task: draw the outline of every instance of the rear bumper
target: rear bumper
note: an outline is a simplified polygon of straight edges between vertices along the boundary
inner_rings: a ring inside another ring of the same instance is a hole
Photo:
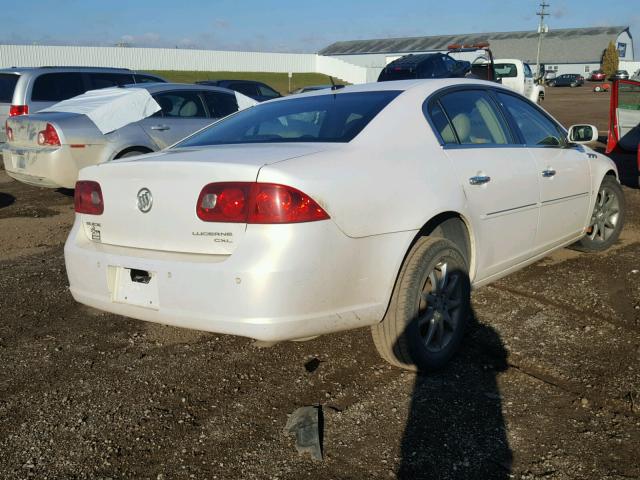
[[[72,295],[79,302],[106,311],[142,320],[195,329],[273,341],[302,338],[375,324],[383,318],[401,260],[414,232],[406,232],[356,239],[348,238],[330,221],[291,225],[249,225],[246,234],[232,255],[207,255],[164,252],[112,246],[89,241],[77,219],[65,246],[65,261]],[[136,269],[152,272],[153,305],[141,306],[121,301],[120,285],[125,269]]]
[[[70,147],[65,145],[55,148],[24,148],[5,145],[2,151],[2,159],[8,175],[21,182],[31,185],[52,188],[74,188],[78,175],[78,169],[71,153]]]

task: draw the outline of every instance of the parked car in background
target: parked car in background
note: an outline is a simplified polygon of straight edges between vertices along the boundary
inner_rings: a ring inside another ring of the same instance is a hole
[[[463,79],[438,79],[386,82],[349,86],[337,91],[319,91],[263,103],[214,124],[165,151],[82,169],[75,191],[76,219],[64,248],[71,295],[78,301],[99,309],[147,321],[272,341],[302,338],[371,325],[374,343],[383,358],[395,365],[410,369],[431,370],[443,367],[460,345],[470,313],[470,286],[485,285],[538,260],[558,248],[572,244],[584,251],[603,251],[616,242],[622,228],[626,209],[614,162],[581,144],[597,138],[595,126],[577,125],[567,131],[541,108],[497,83]]]
[[[601,70],[595,70],[593,71],[592,71],[589,77],[589,81],[596,82],[600,82],[606,80],[606,74]]]
[[[217,120],[256,102],[237,92],[217,87],[188,84],[156,83],[122,87],[133,90],[143,88],[149,92],[160,108],[156,114],[104,134],[86,114],[50,111],[20,116],[10,117],[6,122],[6,133],[8,140],[3,150],[3,161],[8,175],[17,180],[32,185],[53,188],[74,188],[79,169],[85,166],[99,164],[116,159],[143,154],[163,149]],[[117,117],[120,113],[109,111],[110,116]]]
[[[494,59],[494,69],[497,80],[500,80],[503,85],[524,96],[535,103],[544,100],[545,92],[544,86],[535,84],[532,71],[529,65],[518,59]]]
[[[548,84],[548,82],[556,78],[557,76],[557,72],[553,70],[546,70],[544,73],[543,78],[543,82]]]
[[[412,54],[404,56],[393,61],[386,65],[380,73],[378,78],[378,82],[398,80],[434,78],[456,78],[463,77],[469,73],[471,68],[470,62],[455,59],[451,56],[447,54],[437,53],[431,54]]]
[[[622,80],[629,79],[629,75],[628,71],[624,70],[617,70],[614,74],[609,77],[609,80],[613,81],[616,80]]]
[[[195,84],[203,85],[216,86],[236,91],[259,102],[280,98],[282,95],[271,87],[261,82],[249,80],[209,80],[205,81],[199,81]]]
[[[292,94],[297,94],[304,93],[312,91],[315,91],[329,89],[335,89],[344,88],[344,85],[337,85],[328,84],[324,85],[311,85],[300,88],[293,91]]]
[[[5,121],[8,117],[33,113],[50,106],[60,101],[80,95],[86,91],[128,84],[166,82],[162,78],[151,74],[123,69],[96,67],[25,67],[0,69],[0,124],[4,125]],[[0,144],[6,141],[4,129],[0,129]]]
[[[561,87],[565,86],[574,87],[582,86],[584,83],[584,79],[581,75],[577,74],[562,74],[549,81],[548,81],[547,85],[551,87]]]

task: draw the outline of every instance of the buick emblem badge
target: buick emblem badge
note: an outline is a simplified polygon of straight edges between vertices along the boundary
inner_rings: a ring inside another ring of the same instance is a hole
[[[146,188],[142,188],[137,194],[137,204],[138,208],[142,213],[146,213],[150,211],[152,207],[153,203],[153,198],[150,190]]]

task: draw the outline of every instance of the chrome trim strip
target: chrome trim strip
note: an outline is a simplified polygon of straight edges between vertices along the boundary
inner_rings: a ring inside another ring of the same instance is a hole
[[[547,200],[543,201],[542,204],[543,205],[551,203],[556,202],[567,200],[573,198],[577,198],[589,195],[589,192],[582,192],[584,193],[575,194],[562,197],[554,198],[556,199]]]
[[[509,212],[513,212],[513,211],[527,208],[535,206],[538,206],[538,203],[531,203],[533,204],[529,204],[498,211],[492,212],[486,214],[487,217],[494,215],[496,215]]]

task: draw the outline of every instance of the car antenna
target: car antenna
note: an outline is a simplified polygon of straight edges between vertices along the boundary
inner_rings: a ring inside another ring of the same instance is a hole
[[[329,76],[329,78],[331,82],[332,85],[331,90],[338,90],[338,88],[332,76]]]

